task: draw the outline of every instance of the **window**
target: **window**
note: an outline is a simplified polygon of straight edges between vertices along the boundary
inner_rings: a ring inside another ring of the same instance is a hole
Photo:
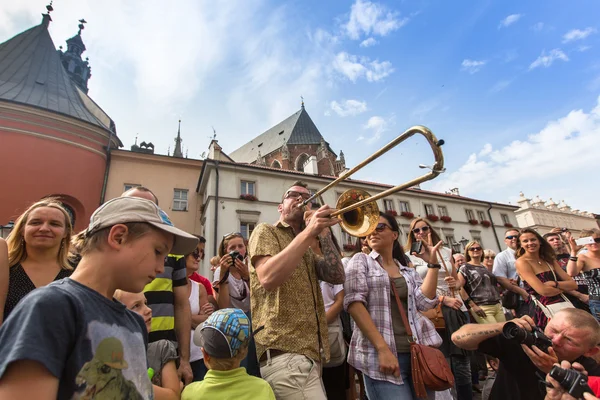
[[[174,189],[174,194],[172,210],[175,211],[187,211],[188,209],[188,190],[186,189]]]
[[[485,248],[485,247],[481,239],[481,235],[479,231],[472,231],[471,233],[472,239],[473,241],[477,241],[481,246],[484,250]]]
[[[256,224],[255,223],[245,222],[241,222],[240,225],[240,232],[244,238],[244,239],[248,240],[252,233],[255,228]]]
[[[142,185],[138,184],[133,184],[125,183],[124,186],[124,192],[125,192],[131,189]]]
[[[485,215],[486,214],[482,211],[477,211],[478,218],[481,222],[482,221],[486,220]]]
[[[501,217],[504,225],[505,224],[511,223],[510,222],[509,218],[507,214],[501,214]]]
[[[400,201],[400,211],[403,212],[410,212],[410,207],[408,202],[404,201]]]
[[[433,205],[429,204],[424,204],[425,212],[426,215],[435,215],[435,211],[434,210]]]
[[[241,190],[240,194],[243,195],[255,195],[255,182],[245,181],[241,180]]]
[[[467,209],[466,211],[465,209],[467,220],[473,220],[475,219],[474,214],[472,210]]]
[[[447,206],[438,206],[438,211],[440,216],[448,216]]]
[[[394,200],[388,199],[384,199],[384,207],[385,211],[387,211],[394,210],[393,201]]]

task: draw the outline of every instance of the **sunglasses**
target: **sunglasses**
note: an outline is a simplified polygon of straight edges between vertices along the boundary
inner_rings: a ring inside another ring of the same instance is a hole
[[[600,243],[600,238],[594,238],[594,242],[596,243]]]
[[[488,259],[493,259],[491,260],[495,259],[495,256],[486,256],[483,258]]]
[[[300,197],[304,200],[310,199],[311,195],[310,193],[302,193],[294,191],[289,191],[285,193],[284,199],[292,198],[296,198]]]
[[[517,235],[508,235],[510,236],[506,236],[505,239],[509,240],[518,239],[519,236]]]
[[[388,225],[384,223],[378,223],[376,227],[375,226],[375,231],[381,233],[379,232],[383,232],[386,228],[389,228],[391,230],[393,229]]]
[[[201,257],[200,255],[201,253],[197,250],[195,250],[195,251],[191,253],[191,256],[197,261],[199,261]]]
[[[483,249],[480,247],[473,247],[469,248],[469,251],[480,251]]]
[[[423,233],[429,232],[430,228],[429,226],[424,226],[421,228],[414,228],[412,231],[413,233],[418,234],[422,232]]]

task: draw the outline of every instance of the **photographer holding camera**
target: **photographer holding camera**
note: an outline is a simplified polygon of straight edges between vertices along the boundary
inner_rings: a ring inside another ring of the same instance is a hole
[[[459,347],[469,350],[477,350],[499,359],[500,365],[490,396],[490,400],[542,400],[545,394],[544,387],[538,383],[550,372],[554,364],[564,360],[581,364],[588,372],[590,376],[600,376],[600,366],[590,358],[599,352],[600,334],[600,325],[589,313],[574,308],[560,310],[548,323],[543,332],[537,327],[531,317],[525,316],[511,321],[485,325],[469,324],[462,327],[452,335],[453,342]]]
[[[586,400],[599,400],[597,396],[600,392],[600,377],[590,377],[588,380],[587,372],[580,363],[575,363],[572,364],[567,361],[562,361],[559,367],[557,363],[546,377],[546,382],[547,390],[545,400],[578,400],[582,398]]]

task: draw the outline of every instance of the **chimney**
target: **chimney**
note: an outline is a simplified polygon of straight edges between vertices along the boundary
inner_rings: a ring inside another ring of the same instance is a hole
[[[304,172],[315,175],[319,174],[318,173],[318,169],[317,160],[315,156],[310,156],[306,162],[305,163],[304,168]]]
[[[209,153],[208,157],[209,159],[220,160],[221,158],[221,152],[222,148],[221,147],[216,139],[213,139],[210,144],[209,147]]]

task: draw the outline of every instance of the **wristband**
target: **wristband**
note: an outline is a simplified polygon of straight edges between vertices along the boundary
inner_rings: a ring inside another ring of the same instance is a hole
[[[427,266],[428,268],[433,269],[440,269],[441,267],[442,266],[438,263],[439,264],[432,264],[428,263]]]
[[[569,259],[571,261],[577,262],[578,261],[578,257],[576,256],[570,256]]]

